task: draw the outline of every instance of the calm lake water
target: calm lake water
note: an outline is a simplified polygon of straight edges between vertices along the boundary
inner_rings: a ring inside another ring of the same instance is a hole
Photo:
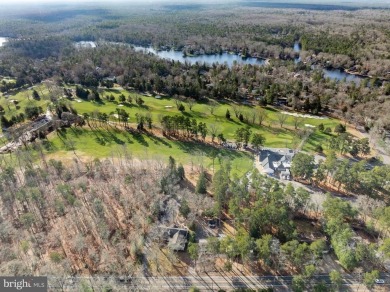
[[[294,52],[298,52],[298,54],[301,50],[301,46],[299,42],[295,42],[293,48]]]
[[[361,80],[362,80],[365,78],[363,77],[347,73],[339,69],[327,69],[323,68],[324,76],[324,78],[329,78],[335,80],[340,81],[345,79],[347,82],[355,82],[356,84],[360,84]]]
[[[95,48],[97,46],[95,42],[91,41],[80,41],[75,43],[76,47],[89,48]]]
[[[264,59],[252,58],[243,58],[238,55],[225,52],[221,54],[189,56],[184,57],[182,52],[173,50],[167,51],[164,50],[158,51],[151,47],[134,46],[135,51],[142,51],[146,53],[152,53],[162,58],[182,62],[189,62],[190,64],[201,63],[199,64],[205,63],[209,65],[216,63],[222,64],[226,63],[230,68],[235,64],[241,64],[264,65],[265,61]],[[349,74],[339,69],[330,69],[322,68],[324,73],[324,77],[339,81],[345,80],[348,82],[352,81],[358,84],[364,77]],[[97,46],[96,42],[90,41],[81,41],[74,44],[78,47],[87,47],[94,48]],[[299,42],[295,42],[293,48],[295,52],[299,53],[301,50],[301,46]],[[300,56],[294,60],[296,64],[301,61]],[[7,40],[4,38],[0,38],[0,43],[2,39]],[[119,43],[111,43],[115,45]]]
[[[250,58],[243,59],[238,55],[226,53],[219,55],[203,55],[187,57],[184,57],[182,51],[156,51],[155,49],[148,47],[141,47],[137,46],[133,48],[138,51],[150,52],[162,58],[167,59],[183,62],[188,62],[194,64],[197,62],[201,63],[205,62],[207,64],[219,63],[221,64],[226,63],[229,67],[233,66],[234,62],[241,64],[264,65],[265,61],[264,59]],[[363,78],[355,75],[349,74],[339,69],[327,69],[323,68],[324,77],[339,81],[346,79],[347,82],[352,81],[358,84],[361,80]],[[294,45],[294,52],[301,52],[301,46],[297,41]],[[297,62],[301,61],[300,56],[294,60]]]
[[[195,64],[196,62],[200,63],[205,63],[209,65],[216,63],[222,64],[226,63],[230,68],[235,64],[243,64],[262,65],[265,63],[265,59],[251,58],[243,58],[238,55],[234,54],[225,53],[212,55],[204,55],[190,56],[184,57],[182,51],[176,51],[172,50],[168,51],[158,51],[150,47],[144,47],[136,46],[133,48],[137,51],[143,51],[148,53],[152,53],[162,58],[182,62],[188,62],[191,64]]]
[[[333,80],[341,81],[345,79],[348,82],[354,82],[358,85],[364,77],[358,76],[351,74],[345,72],[339,69],[330,69],[322,68],[324,74],[324,78],[329,78]],[[294,45],[293,49],[294,51],[299,53],[301,50],[301,46],[299,42],[295,42]],[[295,63],[297,63],[301,61],[301,57],[299,56],[300,57],[294,59]],[[316,68],[313,65],[312,68]]]
[[[0,38],[0,47],[4,45],[3,44],[7,42],[8,41],[7,38],[1,37]]]

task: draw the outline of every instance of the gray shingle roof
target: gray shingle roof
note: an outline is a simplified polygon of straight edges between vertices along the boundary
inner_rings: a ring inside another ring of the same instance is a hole
[[[187,241],[187,237],[188,231],[184,229],[179,229],[173,228],[168,230],[168,236],[170,237],[168,241],[168,247],[173,250],[176,251],[184,251]]]
[[[286,165],[290,163],[291,163],[292,159],[294,155],[295,154],[293,150],[285,148],[265,148],[260,151],[259,157],[261,165],[266,169],[269,168],[275,170],[282,170],[286,169]],[[278,166],[276,167],[274,166],[274,162]]]

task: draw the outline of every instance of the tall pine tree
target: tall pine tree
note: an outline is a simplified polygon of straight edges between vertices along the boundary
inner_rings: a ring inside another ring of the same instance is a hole
[[[199,176],[196,187],[196,192],[199,194],[206,194],[207,190],[207,185],[206,176],[204,171],[202,171]]]

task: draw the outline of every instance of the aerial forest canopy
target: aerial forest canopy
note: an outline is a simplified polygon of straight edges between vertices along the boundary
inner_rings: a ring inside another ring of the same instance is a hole
[[[355,287],[357,283],[372,288],[390,262],[390,155],[390,46],[390,8],[385,5],[353,3],[335,4],[295,3],[287,1],[247,1],[207,4],[161,3],[153,5],[103,2],[59,5],[31,4],[19,9],[8,5],[0,13],[0,273],[10,275],[48,275],[61,289],[85,287],[81,291],[122,291],[124,287],[147,287],[166,277],[176,278],[173,286],[184,280],[187,289],[193,271],[238,288],[244,287],[235,275],[290,275],[283,278],[246,278],[252,281],[265,281],[267,289],[281,283],[296,291],[337,291],[344,285]],[[88,276],[96,276],[96,283],[83,283]]]

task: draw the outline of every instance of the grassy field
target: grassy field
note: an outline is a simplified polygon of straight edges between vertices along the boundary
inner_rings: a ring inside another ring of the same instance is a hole
[[[49,100],[45,99],[43,95],[40,100],[33,100],[32,95],[33,89],[27,89],[25,90],[21,90],[14,94],[11,94],[7,99],[4,95],[0,97],[0,105],[4,108],[5,112],[5,117],[9,119],[12,116],[20,113],[24,113],[24,109],[29,105],[41,106],[44,111],[45,111],[48,104],[49,104]],[[44,85],[39,85],[35,88],[39,94],[47,95],[48,91]],[[16,106],[12,101],[17,99],[18,103]]]
[[[311,135],[310,136],[303,145],[302,150],[309,152],[315,152],[315,149],[317,145],[321,145],[323,149],[325,149],[329,146],[327,146],[327,141],[331,136],[332,138],[333,134],[327,134],[322,132],[318,130],[314,130],[316,131]],[[337,122],[331,127],[333,131],[335,125],[338,124]]]
[[[109,130],[104,129],[93,130],[86,127],[81,129],[64,129],[57,133],[52,133],[49,137],[50,141],[47,145],[47,151],[56,157],[68,155],[73,155],[73,150],[81,156],[101,158],[116,155],[124,146],[135,157],[146,159],[159,159],[166,161],[170,155],[183,164],[197,166],[202,165],[208,169],[212,170],[212,161],[209,156],[214,147],[210,145],[193,141],[182,142],[152,135],[129,133],[113,129]],[[236,130],[247,125],[236,118],[232,106],[227,104],[218,104],[212,115],[209,104],[195,104],[191,110],[185,104],[186,110],[183,114],[178,111],[174,100],[170,98],[157,99],[153,97],[144,96],[123,90],[112,89],[100,91],[101,96],[112,95],[116,98],[114,102],[108,101],[103,97],[103,101],[99,103],[76,99],[68,102],[81,114],[99,111],[110,115],[111,120],[115,120],[114,114],[118,108],[126,110],[130,115],[130,123],[135,123],[135,113],[143,114],[148,113],[152,114],[154,125],[159,126],[159,118],[164,115],[184,115],[206,123],[208,127],[215,124],[218,133],[222,133],[228,141],[235,141],[234,135]],[[262,126],[256,125],[251,125],[252,133],[262,133],[266,139],[265,146],[272,147],[282,147],[295,148],[301,143],[301,139],[297,137],[292,115],[288,117],[282,129],[277,118],[278,110],[271,108],[266,108],[268,116]],[[37,101],[26,98],[33,92],[29,89],[18,93],[6,99],[2,96],[0,103],[5,108],[6,116],[10,117],[16,113],[23,112],[25,107],[30,103],[41,106],[45,109],[49,102],[45,99]],[[249,154],[225,149],[219,149],[220,157],[225,160],[231,160],[233,172],[242,174],[251,169],[253,165],[253,159]],[[317,144],[324,146],[329,136],[317,130],[303,144],[302,150],[313,152]],[[334,128],[340,121],[333,119],[323,119],[305,118],[300,128],[304,128],[306,124],[317,126],[321,123],[326,127]],[[118,97],[121,93],[132,96],[134,103],[120,106]],[[254,107],[239,105],[240,112],[244,112],[259,108],[258,105]],[[18,99],[20,108],[16,109],[15,105],[7,106],[10,99]],[[145,102],[143,106],[136,105],[135,97],[142,97]],[[225,119],[226,110],[230,110],[231,120]],[[37,92],[45,94],[47,90],[42,86]],[[215,164],[218,169],[217,159]]]
[[[47,152],[58,156],[67,152],[71,155],[74,149],[77,155],[100,158],[108,157],[112,155],[116,156],[120,153],[123,153],[123,146],[134,157],[145,159],[161,160],[167,162],[169,156],[175,157],[176,161],[186,165],[190,165],[197,166],[201,165],[212,172],[212,160],[209,156],[214,147],[210,145],[191,141],[177,141],[146,134],[130,133],[113,129],[107,130],[103,129],[95,130],[91,130],[84,128],[71,128],[63,129],[57,133],[52,133],[46,147]],[[219,149],[219,154],[221,159],[231,161],[233,173],[242,174],[252,169],[253,165],[253,159],[249,154],[227,149]],[[215,169],[218,169],[218,158],[215,161]]]
[[[143,114],[149,112],[152,116],[155,123],[159,120],[159,116],[166,115],[174,115],[181,114],[177,109],[174,100],[169,98],[159,99],[152,97],[138,95],[138,94],[115,90],[103,90],[102,95],[112,95],[116,98],[116,102],[110,102],[103,99],[103,103],[98,103],[86,101],[71,101],[72,106],[80,113],[90,113],[96,111],[102,112],[113,115],[117,108],[122,108],[130,114],[130,121],[135,123],[135,113]],[[186,110],[183,114],[191,118],[195,118],[200,121],[205,122],[209,127],[212,123],[216,125],[219,133],[223,133],[224,137],[230,141],[234,141],[234,135],[236,130],[241,127],[247,126],[235,117],[231,106],[226,104],[219,104],[212,115],[208,104],[195,104],[191,111],[186,105]],[[263,125],[263,126],[254,125],[251,126],[253,133],[260,133],[266,137],[265,146],[272,147],[287,147],[294,148],[298,145],[300,141],[296,136],[296,132],[293,123],[293,117],[288,117],[282,129],[280,126],[277,117],[277,111],[268,107],[267,112],[268,116]],[[124,105],[119,107],[118,98],[122,92],[126,96],[131,95],[134,100],[137,96],[142,97],[145,103],[142,107],[137,106],[134,101],[132,105]],[[313,150],[316,143],[322,143],[327,136],[316,130],[309,138],[304,146],[305,150]],[[325,127],[329,127],[334,128],[338,121],[333,119],[325,119],[321,120],[312,118],[305,118],[302,124],[308,124],[316,126],[323,122]],[[260,107],[251,107],[242,105],[238,107],[243,112]],[[229,109],[232,119],[228,121],[225,116],[227,110]]]

